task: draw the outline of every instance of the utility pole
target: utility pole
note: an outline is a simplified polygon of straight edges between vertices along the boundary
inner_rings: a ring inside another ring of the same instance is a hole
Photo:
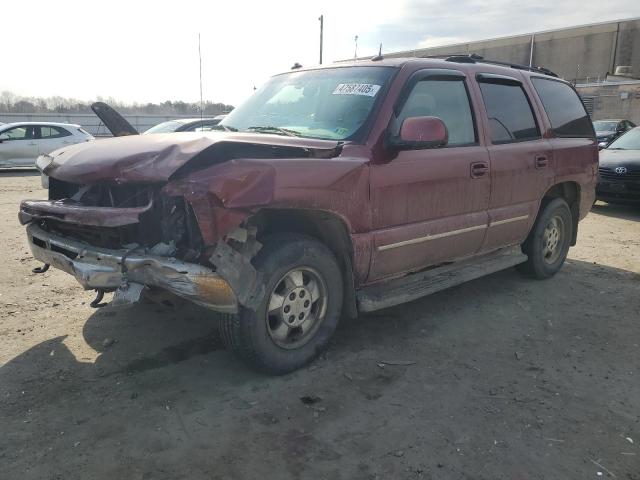
[[[199,70],[200,92],[200,115],[201,121],[202,123],[203,115],[203,102],[202,81],[202,70],[201,51],[201,47],[200,32],[198,35],[198,42],[199,64]]]
[[[354,40],[355,45],[354,54],[354,60],[357,59],[357,55],[358,41],[358,35],[355,35]]]
[[[323,58],[323,15],[319,15],[321,16],[317,19],[320,21],[320,46],[319,59],[319,63],[322,64]]]

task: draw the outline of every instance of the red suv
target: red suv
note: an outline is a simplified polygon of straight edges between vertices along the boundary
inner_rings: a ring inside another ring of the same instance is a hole
[[[50,182],[49,201],[23,201],[20,213],[35,258],[71,274],[87,289],[114,293],[114,305],[135,301],[142,295],[174,294],[222,314],[221,329],[226,343],[253,367],[275,374],[291,371],[310,361],[326,346],[340,318],[409,301],[450,286],[516,265],[533,278],[549,278],[561,268],[570,247],[576,243],[577,227],[594,202],[599,149],[590,119],[572,86],[544,69],[502,65],[467,56],[436,59],[377,59],[294,71],[275,76],[215,128],[219,131],[123,137],[67,147],[40,158],[37,163]]]

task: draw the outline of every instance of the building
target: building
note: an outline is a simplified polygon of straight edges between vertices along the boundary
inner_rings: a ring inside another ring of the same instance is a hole
[[[488,59],[504,62],[545,67],[564,79],[574,83],[593,119],[614,118],[627,118],[640,125],[640,18],[629,19],[558,29],[472,42],[389,53],[384,53],[385,57],[420,57],[476,54]]]
[[[575,87],[582,98],[585,106],[594,120],[607,119],[616,119],[618,118],[632,120],[636,125],[640,125],[640,80],[631,80],[627,81],[596,83],[580,84]]]
[[[592,81],[604,81],[608,75],[621,71],[625,77],[634,77],[640,79],[640,18],[631,19],[566,28],[444,46],[389,53],[385,53],[385,57],[415,57],[477,54],[489,59],[519,64],[543,66],[555,72],[561,77],[574,83],[588,83]]]

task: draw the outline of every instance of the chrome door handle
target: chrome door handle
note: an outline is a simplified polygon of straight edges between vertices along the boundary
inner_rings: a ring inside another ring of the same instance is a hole
[[[470,165],[471,170],[470,173],[472,178],[479,178],[485,176],[489,170],[489,166],[488,162],[475,162]]]
[[[546,156],[542,155],[539,155],[535,157],[535,167],[538,169],[546,168],[548,165],[548,160]]]

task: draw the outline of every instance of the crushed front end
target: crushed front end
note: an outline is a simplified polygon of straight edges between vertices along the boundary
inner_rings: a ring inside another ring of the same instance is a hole
[[[192,206],[181,196],[171,196],[164,192],[161,185],[138,185],[134,184],[114,185],[99,184],[82,186],[50,178],[49,200],[28,200],[21,203],[19,216],[20,222],[27,227],[28,241],[35,259],[73,275],[85,289],[95,289],[101,292],[115,292],[114,303],[130,303],[138,299],[144,287],[159,289],[219,312],[232,313],[237,311],[238,301],[229,283],[216,272],[216,267],[207,259],[212,253],[204,245]]]

